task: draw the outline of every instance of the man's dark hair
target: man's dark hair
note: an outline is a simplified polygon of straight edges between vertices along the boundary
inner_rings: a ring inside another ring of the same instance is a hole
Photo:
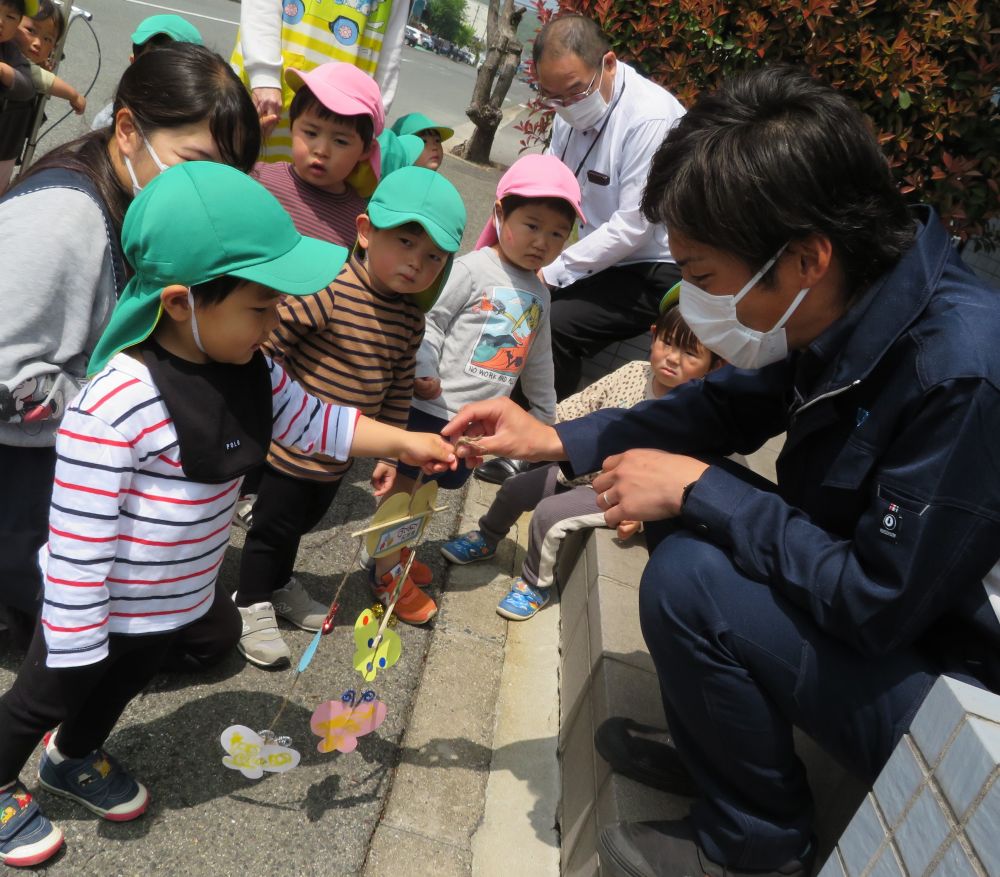
[[[664,312],[660,314],[653,326],[654,337],[666,343],[679,348],[687,353],[697,355],[706,349],[682,317],[679,306],[675,305],[670,307]],[[721,358],[712,351],[708,351],[711,355],[711,367],[715,367]]]
[[[595,68],[600,66],[603,58],[611,49],[609,41],[598,25],[590,19],[580,15],[569,15],[555,18],[541,28],[534,40],[532,54],[536,68],[543,56],[556,57],[569,53],[577,55],[588,67]]]
[[[913,240],[914,225],[868,120],[848,98],[799,69],[773,66],[732,78],[714,94],[702,96],[668,135],[653,159],[640,209],[651,223],[664,223],[669,231],[730,253],[757,270],[784,244],[816,233],[828,238],[844,271],[850,298],[856,295],[897,262]]]
[[[501,199],[501,208],[505,219],[518,209],[530,205],[539,205],[547,207],[557,212],[572,225],[576,219],[576,213],[574,207],[566,200],[554,197],[528,197],[516,194],[510,194]]]
[[[374,123],[372,117],[366,114],[348,115],[343,115],[333,112],[322,103],[308,87],[303,85],[296,93],[289,108],[289,125],[293,124],[298,117],[310,109],[320,120],[330,120],[348,126],[358,133],[366,150],[370,147],[374,136]]]

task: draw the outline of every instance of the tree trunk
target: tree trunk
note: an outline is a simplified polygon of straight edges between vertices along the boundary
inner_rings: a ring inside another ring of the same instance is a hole
[[[502,105],[519,65],[523,47],[517,38],[517,28],[524,13],[524,8],[515,8],[513,0],[490,0],[488,11],[486,53],[484,62],[478,73],[467,115],[476,127],[470,139],[456,148],[454,152],[473,162],[488,164],[495,133],[502,119]]]

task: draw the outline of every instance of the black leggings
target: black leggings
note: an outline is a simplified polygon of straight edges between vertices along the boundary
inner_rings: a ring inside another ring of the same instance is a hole
[[[60,752],[71,758],[81,758],[102,746],[127,705],[140,692],[159,669],[169,647],[178,635],[178,631],[134,636],[111,634],[109,638],[109,655],[99,663],[73,668],[48,668],[45,663],[47,651],[40,622],[36,627],[27,655],[11,688],[0,701],[0,787],[15,779],[46,732],[59,726],[58,744]]]
[[[235,599],[237,606],[246,607],[259,602],[270,602],[273,591],[286,585],[291,577],[301,537],[307,533],[321,521],[332,503],[341,483],[340,479],[331,483],[294,478],[265,465],[262,471],[252,518],[252,525],[246,539],[242,555],[239,584]]]

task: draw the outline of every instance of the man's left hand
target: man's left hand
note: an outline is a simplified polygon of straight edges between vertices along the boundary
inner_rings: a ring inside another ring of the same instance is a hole
[[[606,525],[613,528],[623,521],[653,521],[677,516],[680,512],[683,491],[686,486],[698,480],[709,466],[698,459],[650,449],[636,449],[605,459],[602,471],[593,482],[599,508],[604,509]]]

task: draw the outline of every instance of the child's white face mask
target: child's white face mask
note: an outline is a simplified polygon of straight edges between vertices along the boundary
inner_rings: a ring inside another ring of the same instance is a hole
[[[160,172],[167,170],[167,165],[162,162],[156,153],[151,144],[145,137],[136,124],[136,130],[137,130],[145,148]],[[140,185],[129,157],[123,153],[122,156],[123,162],[131,180],[134,197],[144,188]]]

